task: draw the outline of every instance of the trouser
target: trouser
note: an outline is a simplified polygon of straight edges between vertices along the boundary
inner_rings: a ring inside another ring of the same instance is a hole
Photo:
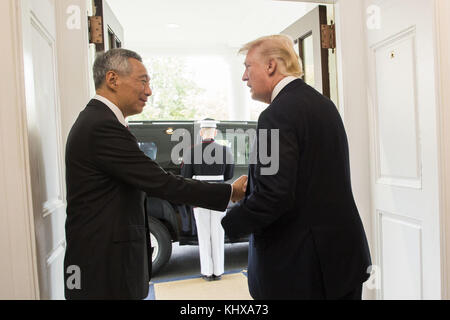
[[[202,208],[195,208],[193,209],[196,222],[199,246],[201,274],[207,276],[215,275],[218,276],[224,274],[224,230],[220,222],[226,213]]]

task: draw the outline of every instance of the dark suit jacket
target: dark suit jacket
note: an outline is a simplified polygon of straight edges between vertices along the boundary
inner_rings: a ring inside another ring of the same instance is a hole
[[[242,203],[232,208],[221,222],[230,239],[252,233],[249,249],[249,286],[251,295],[257,299],[307,299],[315,296],[311,291],[323,286],[323,297],[331,299],[339,298],[349,293],[368,278],[367,269],[371,263],[370,255],[364,229],[353,197],[350,176],[348,142],[342,121],[334,104],[301,80],[295,80],[283,89],[268,108],[262,112],[258,121],[258,129],[279,129],[279,172],[274,175],[261,175],[261,168],[271,166],[261,164],[258,156],[258,165],[250,165],[247,196]],[[314,273],[321,281],[307,285]],[[268,151],[273,142],[269,138]]]
[[[66,149],[67,215],[66,226],[66,240],[67,244],[64,264],[65,284],[65,295],[67,299],[141,299],[147,297],[151,268],[150,241],[144,206],[146,194],[168,200],[224,211],[229,201],[231,190],[230,184],[210,184],[183,178],[166,172],[140,150],[133,134],[119,122],[114,114],[108,107],[98,100],[91,100],[85,109],[80,114],[69,134]],[[71,265],[80,267],[81,274],[81,289],[71,289],[67,287],[67,280],[73,281],[72,274],[66,272]]]

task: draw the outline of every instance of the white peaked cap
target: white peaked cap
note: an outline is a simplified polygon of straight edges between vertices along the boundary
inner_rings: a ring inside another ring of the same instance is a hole
[[[217,123],[219,123],[219,121],[211,120],[202,120],[197,123],[200,123],[200,128],[217,128]]]

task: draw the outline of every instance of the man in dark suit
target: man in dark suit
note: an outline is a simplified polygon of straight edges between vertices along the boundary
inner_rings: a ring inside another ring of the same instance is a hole
[[[278,131],[279,141],[272,141],[269,132],[267,142],[258,138],[257,147],[267,144],[265,150],[271,150],[274,143],[279,145],[279,168],[276,174],[267,174],[267,164],[262,164],[258,157],[257,165],[250,165],[248,187],[245,199],[229,211],[222,221],[226,234],[232,238],[251,233],[249,248],[248,282],[251,295],[256,299],[361,299],[362,285],[368,278],[367,270],[371,263],[366,235],[353,197],[350,176],[348,143],[343,123],[337,109],[333,103],[299,78],[302,74],[301,63],[294,50],[292,40],[286,36],[278,35],[260,38],[244,46],[240,52],[246,54],[244,79],[251,90],[252,98],[270,104],[261,114],[258,121],[258,130]]]
[[[147,296],[151,271],[151,258],[149,233],[144,203],[147,194],[171,201],[225,211],[230,199],[234,202],[243,196],[246,177],[242,177],[232,186],[225,184],[211,184],[184,178],[167,173],[139,149],[136,139],[127,127],[126,117],[142,112],[148,98],[152,94],[149,84],[150,79],[139,54],[123,49],[114,49],[98,56],[94,65],[94,77],[97,94],[80,114],[69,134],[66,149],[67,214],[66,227],[66,249],[64,265],[65,283],[65,295],[67,299],[142,299]],[[73,274],[72,270],[78,270],[79,274]]]

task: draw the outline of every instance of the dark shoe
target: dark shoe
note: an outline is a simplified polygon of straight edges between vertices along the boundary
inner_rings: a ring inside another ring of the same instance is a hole
[[[214,276],[213,275],[209,276],[204,275],[203,274],[201,278],[206,281],[212,281],[214,280]]]
[[[213,280],[216,281],[221,280],[222,276],[220,274],[219,276],[213,275]]]

